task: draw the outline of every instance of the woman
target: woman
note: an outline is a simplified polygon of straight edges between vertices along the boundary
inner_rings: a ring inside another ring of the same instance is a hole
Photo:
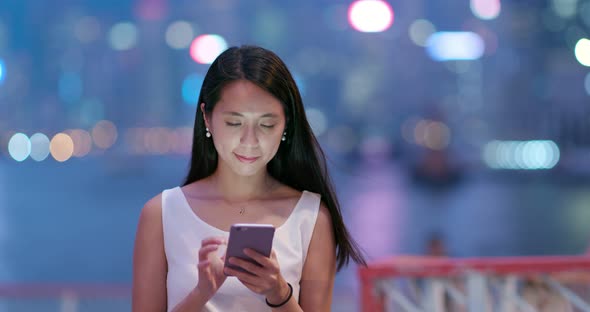
[[[292,76],[283,61],[272,52],[259,47],[244,46],[227,49],[210,66],[202,86],[195,120],[190,170],[183,186],[165,191],[147,202],[140,215],[134,253],[132,307],[135,312],[168,311],[330,311],[335,272],[352,260],[361,264],[366,263],[344,225],[338,203],[326,169],[325,158],[306,118],[300,94]],[[231,225],[236,223],[265,223],[274,225],[276,229],[271,256],[267,257],[250,251],[249,255],[258,265],[231,258],[231,262],[248,272],[240,272],[223,267],[223,249]]]

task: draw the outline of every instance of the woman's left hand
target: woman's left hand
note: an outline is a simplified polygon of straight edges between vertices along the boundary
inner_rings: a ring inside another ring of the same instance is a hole
[[[278,261],[274,251],[271,252],[271,256],[267,257],[251,249],[245,249],[244,253],[259,264],[252,263],[235,257],[230,257],[229,262],[247,271],[243,272],[226,267],[226,273],[233,275],[243,284],[249,289],[254,292],[265,296],[268,301],[272,303],[279,303],[285,300],[289,292],[289,288],[287,283],[281,275]]]

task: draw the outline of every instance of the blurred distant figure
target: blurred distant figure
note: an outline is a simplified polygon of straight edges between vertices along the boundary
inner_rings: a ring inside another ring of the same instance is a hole
[[[431,234],[427,242],[426,246],[426,250],[425,252],[427,256],[441,257],[445,257],[448,256],[447,250],[444,238],[443,237],[440,233],[435,233]]]
[[[445,150],[434,150],[426,149],[421,157],[413,169],[413,178],[417,183],[436,189],[444,189],[455,185],[462,180],[462,171],[449,157],[449,153]]]

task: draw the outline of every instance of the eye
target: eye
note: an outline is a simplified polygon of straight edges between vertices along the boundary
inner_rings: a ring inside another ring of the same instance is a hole
[[[261,126],[264,128],[271,129],[275,127],[275,125],[266,125],[262,124]]]
[[[240,126],[240,123],[236,123],[226,122],[226,125],[231,127],[235,127]]]

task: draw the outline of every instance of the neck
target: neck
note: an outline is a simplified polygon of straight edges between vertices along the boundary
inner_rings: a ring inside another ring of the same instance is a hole
[[[239,176],[235,174],[227,167],[225,171],[218,166],[218,170],[211,176],[211,180],[215,189],[221,197],[230,202],[241,202],[263,197],[266,195],[275,187],[276,183],[268,173],[264,170],[258,174],[251,176]]]

